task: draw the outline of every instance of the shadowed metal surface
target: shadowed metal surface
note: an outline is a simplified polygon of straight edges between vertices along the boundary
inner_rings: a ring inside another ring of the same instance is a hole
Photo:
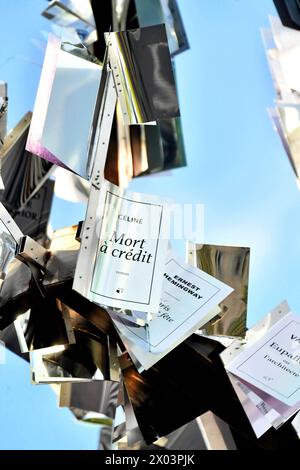
[[[128,124],[134,124],[159,120],[179,116],[179,108],[165,29],[164,25],[157,25],[128,31],[105,33],[108,46],[109,59],[113,74],[116,88],[123,112],[124,121]]]

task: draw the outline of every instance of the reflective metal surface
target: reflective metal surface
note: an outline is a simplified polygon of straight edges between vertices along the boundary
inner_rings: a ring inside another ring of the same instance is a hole
[[[48,243],[48,238],[47,231],[52,203],[54,186],[54,181],[48,179],[24,207],[18,211],[14,219],[24,234],[28,235],[38,241],[43,245]]]
[[[254,434],[240,403],[233,390],[219,357],[223,347],[214,341],[193,335],[169,354],[153,367],[141,375],[135,369],[126,358],[121,358],[125,386],[139,427],[144,439],[148,444],[171,432],[205,412],[210,410],[239,432],[246,434],[253,439]],[[220,392],[222,397],[220,401]]]
[[[1,304],[1,298],[3,298],[2,291],[4,281],[9,274],[11,270],[14,259],[16,247],[19,240],[23,235],[23,234],[19,228],[15,223],[9,214],[0,202],[0,306]],[[17,265],[21,262],[16,261]]]
[[[166,171],[185,166],[186,164],[186,159],[180,118],[176,118],[159,121],[154,125],[131,125],[129,126],[124,123],[120,107],[118,102],[109,145],[105,169],[105,178],[111,182],[123,188],[127,187],[130,180],[135,177]]]
[[[179,108],[165,29],[164,25],[158,25],[129,31],[106,33],[107,38],[109,59],[113,74],[116,88],[122,109],[124,121],[128,124],[134,124],[155,121],[179,116]]]
[[[69,309],[76,342],[73,344],[65,346],[59,346],[52,352],[53,349],[37,351],[30,353],[30,357],[32,370],[32,380],[36,383],[52,383],[85,381],[95,379],[105,380],[110,380],[109,353],[107,336],[72,309]]]
[[[53,298],[41,298],[32,306],[31,310],[17,317],[14,323],[22,353],[55,346],[73,344],[75,340],[68,307],[57,299]]]
[[[5,137],[3,146],[0,152],[0,158],[2,162],[2,173],[5,189],[1,194],[0,199],[11,214],[13,216],[17,215],[18,211],[22,210],[26,205],[38,191],[50,175],[52,170],[52,164],[33,155],[25,150],[26,143],[31,117],[31,113],[27,113],[24,117],[10,133]]]
[[[89,0],[52,0],[46,9],[42,13],[43,16],[61,27],[75,29],[81,40],[84,44],[89,45],[97,40],[97,32],[95,26],[95,22],[90,2]]]
[[[101,77],[101,67],[95,58],[88,55],[86,49],[70,45],[66,45],[54,36],[50,34],[49,38],[38,90],[26,148],[33,153],[60,166],[67,168],[86,178],[87,174],[87,162],[91,141],[91,134],[94,121],[94,114]]]
[[[169,48],[172,56],[188,49],[189,45],[177,2],[176,0],[134,0],[137,12],[137,16],[140,27],[151,26],[151,25],[164,23],[166,27]]]
[[[58,167],[54,172],[55,180],[55,188],[54,186],[55,195],[59,198],[73,202],[87,203],[90,187],[89,182],[75,174]]]
[[[228,335],[229,336],[245,336],[246,329],[247,307],[249,272],[250,248],[209,245],[200,245],[188,243],[188,257],[190,264],[193,264],[213,276],[231,286],[234,290],[224,301],[219,304],[221,311],[216,318],[204,326],[201,330],[204,334]]]
[[[82,297],[72,289],[72,285],[77,257],[79,248],[79,242],[75,239],[77,230],[77,226],[74,226],[54,232],[51,244],[48,252],[46,252],[44,271],[44,276],[42,280],[42,287],[46,294],[58,298],[65,304],[78,311],[98,328],[110,336],[111,343],[108,348],[114,348],[113,340],[116,336],[114,329],[108,315],[104,310]],[[31,287],[32,273],[27,265],[13,257],[10,262],[8,270],[2,286],[0,298],[1,315],[0,316],[0,329],[3,329],[15,320],[17,314],[24,313],[32,307],[35,303],[36,298],[32,292]],[[8,220],[10,229],[17,240],[22,234],[13,223],[13,221],[1,205],[1,214],[6,214],[4,221]],[[116,368],[110,364],[109,368],[113,367],[114,380],[116,380]],[[44,250],[42,246],[38,245],[42,251]]]
[[[182,167],[186,165],[186,160],[182,135],[181,120],[179,118],[159,121],[156,126],[130,126],[132,145],[133,169],[133,175],[136,176],[158,172]]]

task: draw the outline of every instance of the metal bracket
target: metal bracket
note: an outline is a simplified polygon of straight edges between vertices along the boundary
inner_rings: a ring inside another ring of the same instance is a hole
[[[45,290],[42,283],[46,270],[45,266],[47,258],[49,252],[43,247],[29,236],[22,236],[16,248],[15,257],[25,264],[31,269],[32,277],[40,294],[44,298],[46,295]]]
[[[47,259],[48,251],[41,245],[30,237],[28,236],[23,236],[17,245],[16,250],[15,256],[21,261],[27,264],[31,264],[37,267],[43,271],[45,271],[45,264]]]

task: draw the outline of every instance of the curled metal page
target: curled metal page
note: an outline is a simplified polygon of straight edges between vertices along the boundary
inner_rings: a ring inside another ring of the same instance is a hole
[[[20,264],[20,262],[15,259],[15,254],[16,246],[23,234],[19,228],[15,223],[9,214],[0,202],[0,306],[3,298],[2,290],[4,281],[9,274],[12,268],[13,260]]]
[[[113,74],[118,97],[122,108],[124,121],[128,124],[134,124],[155,121],[179,116],[179,108],[167,39],[164,24],[134,30],[106,33],[108,48],[109,59]]]
[[[175,55],[188,49],[189,45],[187,37],[176,0],[134,0],[137,12],[138,21],[140,27],[144,27],[156,24],[164,23],[166,27],[168,42],[171,55]]]
[[[234,290],[224,301],[219,304],[221,310],[216,318],[204,326],[201,330],[204,334],[212,335],[245,336],[246,329],[247,307],[248,288],[249,276],[250,249],[245,247],[235,247],[211,245],[195,245],[191,243],[188,248],[190,258],[195,260],[195,265],[212,276],[230,285]]]
[[[10,264],[10,268],[3,283],[0,299],[1,314],[0,319],[0,329],[4,328],[16,319],[17,314],[24,313],[29,310],[36,300],[31,287],[31,271],[26,265],[14,257]],[[79,244],[75,239],[77,226],[66,228],[54,232],[45,267],[46,274],[42,283],[46,289],[62,286],[66,286],[67,282],[73,279]],[[18,229],[16,240],[23,236],[22,232]],[[11,221],[10,228],[11,230],[14,222],[5,210],[5,212]],[[1,205],[3,212],[5,209]]]
[[[37,94],[26,148],[33,153],[45,159],[87,178],[87,163],[91,142],[91,137],[94,123],[94,115],[101,78],[101,67],[96,59],[88,55],[84,48],[70,45],[64,45],[56,36],[50,35],[49,38],[38,90]]]
[[[75,343],[75,339],[70,318],[69,309],[57,299],[53,298],[45,298],[38,301],[32,307],[30,311],[18,316],[14,322],[21,350],[23,353],[31,351],[50,347]]]
[[[5,137],[3,146],[0,152],[0,156],[2,163],[2,175],[5,187],[0,199],[13,216],[23,209],[24,207],[37,192],[48,178],[52,169],[52,164],[38,158],[25,150],[28,133],[31,117],[31,113],[27,113],[24,117],[10,133]]]
[[[46,266],[46,273],[44,281],[45,286],[51,285],[57,283],[62,283],[73,278],[74,274],[76,261],[80,244],[76,239],[77,226],[73,226],[55,231],[53,235],[49,250],[51,254]]]
[[[15,241],[7,230],[7,227],[0,220],[0,264],[1,268],[0,281],[1,286],[6,274],[10,261],[14,258],[14,254],[16,246],[16,242]]]
[[[71,323],[74,330],[76,343],[65,346],[59,346],[54,349],[49,348],[49,353],[47,350],[35,351],[30,354],[30,358],[32,367],[33,381],[36,383],[52,383],[85,381],[95,379],[105,380],[110,380],[109,355],[107,336],[70,308]]]

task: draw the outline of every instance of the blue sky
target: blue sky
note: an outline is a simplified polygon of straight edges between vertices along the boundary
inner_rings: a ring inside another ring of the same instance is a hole
[[[205,243],[228,244],[251,247],[248,323],[249,327],[283,299],[287,299],[294,311],[300,314],[300,300],[298,283],[300,278],[300,194],[285,153],[268,117],[267,108],[272,106],[275,95],[260,35],[260,28],[268,25],[268,15],[276,13],[272,0],[178,0],[191,46],[190,50],[175,58],[188,167],[172,171],[172,176],[135,179],[129,189],[170,198],[182,203],[201,203],[205,205]],[[29,382],[29,368],[21,360],[8,354],[8,363],[0,366],[0,419],[3,424],[0,442],[0,448],[95,448],[97,436],[96,428],[75,423],[68,411],[57,409],[52,391],[46,386],[33,387]],[[1,16],[0,78],[9,82],[9,126],[12,127],[33,104],[41,68],[45,39],[39,30],[49,30],[49,24],[39,14],[47,2],[43,0],[0,0]],[[84,215],[84,207],[55,200],[52,213],[52,225],[56,228],[77,223]],[[178,241],[176,248],[184,255],[184,245]]]

